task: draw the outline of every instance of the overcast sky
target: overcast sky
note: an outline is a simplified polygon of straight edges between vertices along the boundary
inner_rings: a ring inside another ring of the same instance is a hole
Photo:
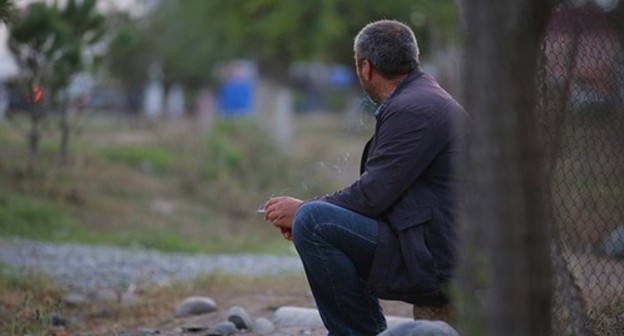
[[[106,0],[98,2],[98,7],[103,11],[109,11],[112,9],[126,10],[134,14],[139,14],[143,12],[146,7],[158,1],[159,0]],[[18,8],[22,8],[31,3],[37,2],[41,2],[43,0],[16,0],[15,2]],[[49,3],[53,3],[56,1],[58,1],[62,6],[67,0],[44,0]]]

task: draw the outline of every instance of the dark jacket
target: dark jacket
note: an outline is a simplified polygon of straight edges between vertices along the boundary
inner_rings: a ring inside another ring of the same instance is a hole
[[[363,153],[359,179],[350,186],[333,194],[324,196],[321,200],[346,208],[379,221],[379,232],[378,245],[367,282],[371,290],[381,299],[400,300],[420,305],[439,305],[447,302],[443,289],[453,274],[456,256],[455,192],[459,182],[455,167],[461,151],[462,124],[467,118],[463,108],[429,75],[418,69],[409,74],[397,87],[376,112],[377,121],[374,135],[366,145]]]

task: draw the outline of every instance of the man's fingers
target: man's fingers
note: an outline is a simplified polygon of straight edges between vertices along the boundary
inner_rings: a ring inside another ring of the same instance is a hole
[[[283,236],[286,240],[292,240],[292,231],[290,229],[286,228],[280,228],[280,230]]]

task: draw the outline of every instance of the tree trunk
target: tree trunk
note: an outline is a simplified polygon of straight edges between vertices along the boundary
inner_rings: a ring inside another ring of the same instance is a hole
[[[26,172],[28,176],[32,176],[34,172],[39,150],[40,140],[40,131],[42,115],[40,110],[35,106],[32,110],[28,111],[29,121],[30,119],[30,129],[28,132],[28,137],[29,155],[27,167]]]
[[[67,114],[67,106],[61,106],[60,115],[60,127],[61,131],[60,148],[60,154],[61,162],[64,163],[68,156],[68,149],[70,138],[70,133],[71,129],[68,118]]]
[[[535,77],[539,47],[552,5],[544,0],[464,0],[460,7],[465,28],[463,76],[464,102],[467,109],[474,117],[465,168],[470,178],[462,200],[462,222],[465,226],[463,255],[467,261],[463,267],[460,285],[464,295],[465,307],[459,307],[464,319],[460,326],[465,334],[512,335],[550,335],[551,263],[549,253],[549,224],[547,218],[544,154],[540,145],[536,120]]]
[[[31,176],[34,172],[38,151],[40,135],[39,137],[39,128],[38,124],[35,120],[31,119],[31,127],[28,135],[29,151],[29,156],[27,170],[27,175]]]

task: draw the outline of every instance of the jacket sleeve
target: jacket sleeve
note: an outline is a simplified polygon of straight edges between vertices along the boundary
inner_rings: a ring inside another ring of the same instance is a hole
[[[369,154],[364,171],[359,178],[351,186],[319,199],[351,210],[369,217],[378,218],[387,211],[390,207],[407,189],[410,185],[424,173],[430,164],[449,141],[451,130],[450,122],[441,113],[410,113],[410,111],[389,109],[384,112],[377,131],[374,149]]]

